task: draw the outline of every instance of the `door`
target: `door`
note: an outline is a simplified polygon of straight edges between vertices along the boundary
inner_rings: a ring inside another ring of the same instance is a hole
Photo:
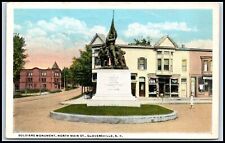
[[[136,83],[131,83],[131,87],[132,95],[135,96],[136,96]]]
[[[191,79],[191,94],[195,96],[193,97],[196,97],[196,80],[193,76]],[[190,96],[190,95],[189,94],[189,96]]]
[[[187,85],[186,82],[182,82],[181,85],[181,97],[187,97],[187,88],[186,90]]]
[[[145,82],[139,82],[139,95],[140,97],[144,97],[145,95]]]

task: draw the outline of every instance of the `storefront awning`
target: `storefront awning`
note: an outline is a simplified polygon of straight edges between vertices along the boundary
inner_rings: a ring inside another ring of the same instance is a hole
[[[212,79],[212,77],[203,77],[203,79],[213,80]]]

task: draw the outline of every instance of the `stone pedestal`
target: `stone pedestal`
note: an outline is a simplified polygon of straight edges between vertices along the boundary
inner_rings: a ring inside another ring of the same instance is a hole
[[[87,102],[87,106],[131,106],[140,107],[140,104],[136,99],[131,93],[131,74],[129,70],[111,69],[101,69],[97,70],[97,83],[96,94]]]

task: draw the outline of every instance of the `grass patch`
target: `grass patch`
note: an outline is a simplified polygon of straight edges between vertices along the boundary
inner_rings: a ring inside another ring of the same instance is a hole
[[[141,105],[141,107],[132,107],[106,106],[93,106],[89,107],[85,104],[74,104],[76,105],[71,105],[55,110],[55,112],[67,113],[74,114],[94,115],[119,116],[139,115],[155,115],[168,114],[174,112],[171,110],[158,105]]]

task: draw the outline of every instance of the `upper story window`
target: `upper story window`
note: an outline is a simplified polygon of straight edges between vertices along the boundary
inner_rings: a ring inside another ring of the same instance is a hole
[[[147,68],[147,59],[143,57],[139,58],[138,59],[138,69],[141,70],[146,70]]]
[[[202,58],[201,56],[202,62],[202,72],[205,73],[211,73],[212,71],[212,58],[207,56],[203,56]]]
[[[169,55],[169,51],[164,51],[165,56],[166,55]]]
[[[164,70],[168,71],[169,69],[169,59],[164,59]]]
[[[204,72],[207,72],[208,70],[208,61],[206,60],[203,61],[203,66]]]
[[[56,72],[55,71],[54,76],[59,76],[59,74],[60,73]]]
[[[41,72],[41,76],[46,76],[48,74],[45,72]]]
[[[32,76],[32,72],[28,72],[28,76]]]
[[[162,51],[157,51],[157,54],[160,55],[162,54]]]
[[[160,59],[157,60],[157,66],[158,64],[157,69],[159,70],[163,69],[161,68],[162,66],[162,60]]]
[[[187,71],[187,61],[188,60],[184,59],[182,61],[182,70],[183,72]]]

